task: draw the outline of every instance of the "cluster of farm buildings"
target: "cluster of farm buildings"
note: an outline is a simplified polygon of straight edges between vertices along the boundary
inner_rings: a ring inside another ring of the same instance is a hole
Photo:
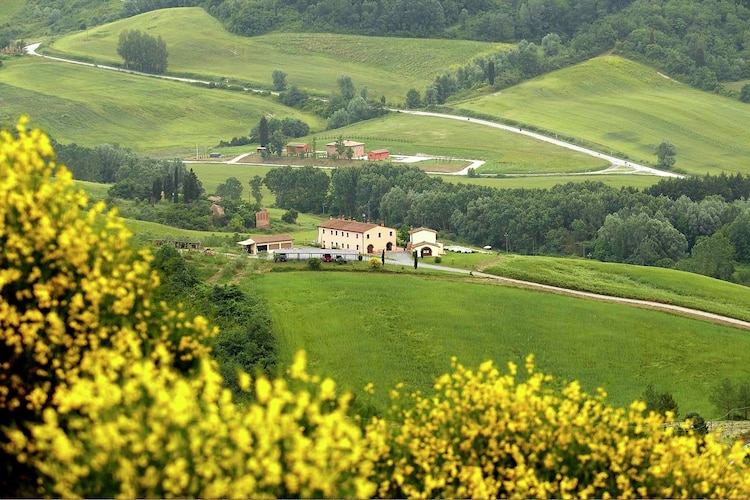
[[[390,154],[388,149],[379,149],[370,151],[365,154],[365,143],[348,140],[342,141],[344,149],[344,155],[349,156],[346,152],[351,149],[351,158],[366,158],[371,161],[376,161],[389,159]],[[288,156],[306,156],[313,153],[312,147],[309,143],[291,142],[286,145],[286,152]],[[326,143],[326,155],[329,157],[337,157],[341,155],[337,148],[338,146],[337,142]]]
[[[333,218],[318,225],[317,248],[294,248],[292,236],[285,234],[275,235],[253,236],[238,243],[251,255],[267,252],[283,255],[291,259],[303,259],[331,254],[346,260],[354,260],[364,254],[377,255],[384,251],[389,252],[398,250],[397,243],[397,230],[382,224],[377,224],[339,217]],[[420,257],[437,256],[443,255],[444,247],[442,242],[437,241],[437,231],[427,228],[421,227],[410,230],[409,244],[402,250],[410,252],[417,251]]]

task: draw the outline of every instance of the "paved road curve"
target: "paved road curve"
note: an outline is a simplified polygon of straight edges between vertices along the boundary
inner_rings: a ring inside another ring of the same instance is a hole
[[[644,174],[665,177],[684,177],[675,173],[660,170],[628,161],[598,152],[570,143],[523,129],[485,120],[456,115],[410,110],[393,110],[401,113],[457,120],[500,129],[523,135],[561,147],[569,149],[602,159],[611,163],[611,167],[600,171],[564,175],[586,175],[609,174]],[[549,174],[553,175],[562,175],[564,174]]]

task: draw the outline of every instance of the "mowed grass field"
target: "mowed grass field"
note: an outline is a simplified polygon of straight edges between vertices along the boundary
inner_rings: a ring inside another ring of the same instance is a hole
[[[200,152],[234,136],[248,135],[263,115],[300,118],[314,129],[324,128],[324,120],[281,105],[271,98],[256,96],[251,93],[202,88],[184,83],[139,76],[58,62],[48,62],[40,58],[27,58],[8,60],[4,66],[0,92],[3,100],[0,109],[0,123],[13,124],[22,113],[30,117],[31,125],[41,128],[63,143],[75,143],[90,147],[107,143],[118,143],[137,152],[168,156],[195,156],[196,146]]]
[[[25,4],[25,0],[2,0],[0,3],[0,23],[3,23],[16,14],[21,11]]]
[[[646,66],[615,56],[603,56],[543,76],[495,94],[466,100],[454,106],[513,120],[559,134],[576,137],[601,146],[602,151],[614,150],[624,153],[635,161],[656,163],[654,148],[664,139],[674,144],[677,152],[675,168],[685,172],[700,175],[707,173],[734,172],[750,173],[750,165],[747,161],[750,151],[750,106],[733,99],[697,90],[669,79]]]
[[[483,260],[480,265],[484,272],[491,274],[567,288],[615,296],[654,301],[688,307],[750,321],[750,288],[740,285],[696,274],[669,269],[602,262],[596,260],[512,255],[505,255],[497,258]]]
[[[422,154],[472,160],[485,160],[486,164],[478,169],[478,173],[561,173],[594,171],[607,168],[610,164],[597,158],[499,129],[485,126],[476,123],[405,114],[396,112],[380,118],[358,123],[317,135],[318,149],[322,149],[325,143],[334,141],[339,136],[365,143],[366,150],[385,148],[393,155],[413,155]],[[466,167],[466,162],[456,162],[455,171]],[[412,164],[429,172],[429,165],[422,166],[419,162]]]
[[[694,410],[707,417],[719,417],[708,401],[708,394],[723,377],[739,380],[750,377],[750,335],[745,331],[660,312],[509,287],[444,278],[371,272],[345,273],[325,272],[273,272],[248,276],[240,284],[251,293],[258,293],[267,300],[280,348],[282,365],[289,365],[296,350],[306,349],[313,372],[331,376],[365,401],[369,398],[361,389],[369,382],[374,382],[377,392],[373,403],[382,408],[387,401],[387,391],[400,381],[410,390],[429,391],[433,377],[449,370],[450,358],[455,355],[464,365],[475,366],[489,358],[503,368],[509,360],[521,365],[526,354],[534,353],[539,369],[566,380],[578,379],[588,392],[603,386],[613,404],[626,405],[641,396],[649,382],[659,391],[670,391],[679,403],[681,415]]]
[[[500,49],[506,45],[470,41],[410,39],[303,33],[281,33],[252,37],[241,37],[228,33],[220,23],[200,8],[174,8],[150,12],[67,36],[55,41],[52,48],[57,52],[94,59],[101,63],[122,63],[116,49],[121,31],[136,29],[165,40],[169,53],[168,72],[243,81],[250,85],[271,88],[272,72],[277,68],[287,73],[288,82],[316,94],[327,96],[337,88],[337,78],[344,73],[350,75],[358,89],[365,84],[371,97],[385,96],[390,104],[403,102],[407,91],[413,87],[421,91],[440,72],[454,64],[462,63],[477,55]]]
[[[515,189],[519,188],[532,189],[549,189],[558,184],[575,183],[587,181],[601,182],[614,188],[631,187],[641,189],[651,186],[659,182],[660,178],[652,175],[611,175],[546,175],[503,177],[476,177],[472,178],[446,175],[441,176],[445,182],[464,183],[491,187],[499,189]]]

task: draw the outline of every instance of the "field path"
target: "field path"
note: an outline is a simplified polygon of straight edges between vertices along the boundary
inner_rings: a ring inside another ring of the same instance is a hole
[[[534,132],[485,120],[456,115],[412,110],[393,110],[401,113],[457,120],[500,129],[523,135],[561,147],[579,152],[611,162],[610,168],[594,172],[586,172],[566,175],[587,175],[610,174],[643,174],[664,177],[684,177],[678,174],[664,171],[635,163],[601,153],[570,143]],[[561,175],[559,174],[547,174],[551,175]],[[522,176],[527,174],[518,174]]]
[[[750,322],[730,317],[686,307],[646,300],[625,298],[582,291],[515,279],[464,269],[432,264],[421,263],[417,264],[421,268],[431,269],[468,275],[478,278],[483,278],[510,285],[594,300],[604,301],[663,311],[743,329],[750,330]],[[413,265],[412,255],[405,252],[392,252],[385,263],[401,265]]]

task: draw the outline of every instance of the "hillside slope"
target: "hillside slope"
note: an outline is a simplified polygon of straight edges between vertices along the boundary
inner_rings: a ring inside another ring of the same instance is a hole
[[[692,88],[674,81],[646,66],[617,56],[603,56],[543,76],[500,92],[459,102],[456,107],[514,120],[560,134],[576,137],[628,155],[637,162],[655,162],[654,148],[663,140],[668,140],[675,145],[677,152],[676,169],[699,175],[724,171],[748,173],[750,169],[747,159],[750,154],[750,105]]]
[[[254,86],[271,87],[271,74],[276,68],[286,72],[288,82],[318,94],[329,95],[336,87],[336,79],[343,74],[349,74],[358,88],[366,84],[370,97],[385,95],[389,102],[401,102],[410,87],[422,89],[442,69],[485,52],[502,48],[502,44],[466,41],[385,38],[344,35],[297,33],[279,33],[250,38],[233,35],[227,32],[218,21],[199,8],[176,8],[150,12],[64,37],[54,43],[53,48],[70,55],[92,58],[100,62],[119,63],[122,59],[116,54],[120,31],[136,29],[164,39],[169,51],[169,72],[197,74],[215,78],[230,78],[248,82]]]

